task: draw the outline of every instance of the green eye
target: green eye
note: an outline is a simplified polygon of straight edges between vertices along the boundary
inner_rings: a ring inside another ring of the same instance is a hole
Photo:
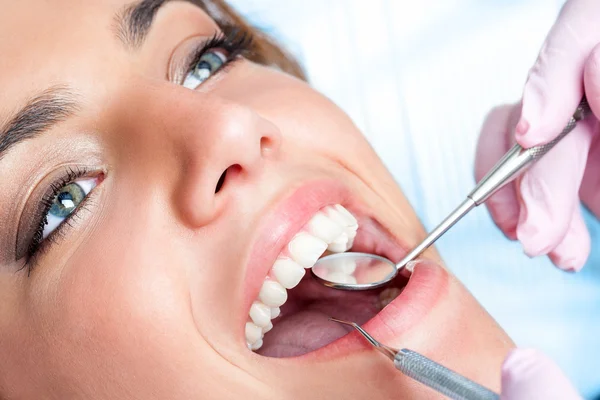
[[[73,214],[95,186],[98,184],[97,179],[85,179],[77,181],[61,187],[57,194],[54,198],[51,206],[45,217],[46,221],[42,235],[44,239],[50,235],[55,230],[72,214]]]
[[[203,54],[194,68],[186,76],[182,84],[185,87],[191,89],[195,89],[217,71],[227,62],[227,58],[220,51],[212,50]]]
[[[68,217],[84,199],[86,194],[82,188],[77,183],[72,183],[62,188],[55,198],[49,212],[52,215],[61,218]]]

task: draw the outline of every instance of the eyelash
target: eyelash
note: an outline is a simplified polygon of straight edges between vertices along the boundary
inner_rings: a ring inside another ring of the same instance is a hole
[[[94,189],[88,194],[74,211],[45,239],[43,239],[43,232],[47,222],[47,216],[56,197],[64,187],[74,182],[78,179],[88,175],[90,171],[86,168],[82,167],[70,167],[65,170],[64,175],[51,184],[49,188],[44,195],[40,203],[42,205],[40,217],[36,231],[31,240],[27,253],[25,263],[22,269],[27,268],[29,276],[34,267],[39,256],[51,246],[56,243],[63,230],[70,225],[71,220],[77,217],[80,212],[86,208],[86,204],[90,196]]]
[[[231,66],[232,62],[240,59],[240,57],[249,53],[252,47],[253,39],[251,34],[238,28],[232,28],[230,29],[225,29],[226,33],[216,33],[212,38],[205,41],[198,45],[195,50],[191,52],[190,60],[183,75],[184,78],[189,73],[193,72],[203,55],[210,51],[217,49],[223,49],[227,53],[225,62],[212,76],[217,73],[224,72],[227,67]]]

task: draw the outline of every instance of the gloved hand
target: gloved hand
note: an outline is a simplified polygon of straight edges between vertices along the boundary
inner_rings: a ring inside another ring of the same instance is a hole
[[[478,181],[515,142],[527,148],[549,142],[560,133],[577,107],[585,92],[594,115],[581,122],[567,137],[512,185],[508,185],[486,202],[493,219],[507,237],[520,241],[526,254],[531,257],[549,255],[554,264],[565,270],[579,270],[588,258],[590,247],[590,238],[579,208],[580,198],[596,216],[600,215],[600,138],[598,132],[598,119],[600,112],[600,0],[571,0],[566,3],[548,36],[528,77],[521,102],[515,105],[498,107],[489,114],[481,132],[477,150],[475,174]]]
[[[544,355],[532,349],[515,349],[509,354],[504,363],[502,369],[501,393],[500,400],[520,400],[541,399],[572,400],[581,398],[557,365]]]

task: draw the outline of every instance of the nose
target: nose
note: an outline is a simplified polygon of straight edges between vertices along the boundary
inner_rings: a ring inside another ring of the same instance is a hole
[[[276,157],[281,143],[281,134],[275,125],[255,112],[252,108],[211,94],[195,92],[171,85],[147,94],[141,101],[145,103],[142,113],[136,119],[141,135],[135,140],[147,142],[141,147],[152,151],[154,169],[160,165],[174,171],[160,171],[159,175],[170,180],[164,187],[170,191],[170,201],[185,225],[195,228],[207,225],[223,211],[232,198],[243,198],[249,187],[259,179],[267,161]]]
[[[268,159],[275,156],[281,144],[281,134],[275,125],[255,112],[251,108],[215,97],[207,96],[208,103],[204,112],[192,112],[182,117],[190,120],[189,127],[185,122],[180,132],[181,166],[182,173],[179,188],[175,191],[173,201],[177,205],[184,220],[194,228],[207,224],[218,215],[225,205],[227,199],[232,197],[235,193],[248,192],[247,186],[259,179]]]

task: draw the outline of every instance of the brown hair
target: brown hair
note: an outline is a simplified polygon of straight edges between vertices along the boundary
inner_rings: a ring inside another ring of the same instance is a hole
[[[275,67],[285,72],[306,81],[306,75],[299,63],[280,45],[271,37],[259,29],[251,25],[245,19],[223,0],[194,0],[193,2],[203,9],[223,29],[230,26],[234,26],[252,35],[253,39],[250,50],[246,57],[250,60],[259,64]]]

